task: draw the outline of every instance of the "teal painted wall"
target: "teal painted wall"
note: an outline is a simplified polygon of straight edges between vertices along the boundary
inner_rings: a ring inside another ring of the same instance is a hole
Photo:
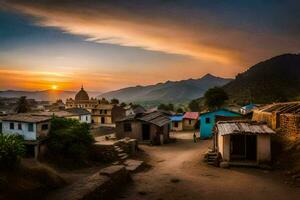
[[[236,113],[221,109],[216,111],[207,113],[206,114],[202,114],[199,118],[200,122],[200,138],[203,139],[212,137],[212,131],[215,124],[215,116],[225,116],[232,117],[243,116],[240,114]],[[206,118],[210,119],[209,120],[209,123],[206,123]]]

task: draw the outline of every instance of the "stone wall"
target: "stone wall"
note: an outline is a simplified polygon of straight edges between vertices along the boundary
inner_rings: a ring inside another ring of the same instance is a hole
[[[283,134],[292,135],[296,134],[300,134],[300,115],[288,114],[281,114],[280,117],[280,132]]]

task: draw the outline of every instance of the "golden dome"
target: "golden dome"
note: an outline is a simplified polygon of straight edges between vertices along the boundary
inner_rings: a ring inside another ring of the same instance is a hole
[[[88,94],[83,88],[83,86],[82,86],[80,91],[76,94],[75,99],[77,101],[85,100],[89,100],[89,98]]]

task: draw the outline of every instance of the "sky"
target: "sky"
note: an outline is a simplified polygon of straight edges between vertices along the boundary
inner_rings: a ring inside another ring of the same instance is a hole
[[[153,84],[170,80],[178,80],[201,77],[208,73],[222,77],[234,77],[256,63],[284,53],[300,53],[300,0],[253,0],[249,1],[231,0],[87,0],[0,0],[0,90],[14,89],[23,90],[44,90],[49,89],[78,90],[82,84],[90,91],[108,91],[130,86]]]

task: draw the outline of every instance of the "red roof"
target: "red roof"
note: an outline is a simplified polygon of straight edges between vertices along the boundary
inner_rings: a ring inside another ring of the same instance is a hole
[[[186,112],[183,117],[185,119],[198,119],[199,117],[199,113],[197,112]]]

